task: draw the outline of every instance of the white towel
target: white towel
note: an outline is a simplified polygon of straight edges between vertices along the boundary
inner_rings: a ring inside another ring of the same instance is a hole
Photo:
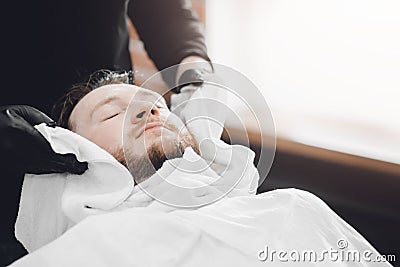
[[[199,87],[198,86],[188,85],[183,88],[180,93],[171,95],[171,111],[180,117],[198,142],[201,143],[203,140],[208,139],[220,138],[223,130],[224,125],[228,115],[234,115],[234,111],[230,105],[232,93],[229,94],[227,89],[222,86],[222,81],[208,81]]]
[[[132,176],[126,168],[118,162],[108,153],[86,139],[68,130],[61,128],[52,128],[41,124],[36,127],[50,143],[56,153],[74,153],[80,161],[87,161],[89,168],[83,175],[63,174],[33,175],[27,174],[24,180],[16,226],[16,237],[24,246],[30,252],[54,240],[74,225],[90,215],[136,207],[147,207],[154,210],[170,211],[182,206],[196,208],[224,197],[255,194],[258,180],[258,174],[253,164],[254,153],[247,148],[238,145],[230,146],[217,139],[209,139],[203,142],[200,147],[202,158],[190,148],[186,149],[182,158],[166,161],[157,173],[134,188]],[[152,197],[157,197],[157,201]]]
[[[239,146],[229,146],[213,139],[201,144],[202,159],[190,149],[185,150],[183,158],[167,161],[157,173],[144,182],[142,186],[133,187],[130,173],[107,153],[88,141],[66,130],[39,125],[38,129],[44,134],[56,151],[75,152],[79,160],[89,160],[89,171],[81,176],[61,174],[37,176],[28,175],[25,179],[16,229],[18,238],[30,253],[10,266],[46,267],[59,266],[206,266],[263,266],[270,263],[279,266],[291,263],[287,253],[284,262],[277,258],[278,251],[292,252],[315,251],[319,257],[326,251],[356,250],[361,253],[367,252],[371,260],[377,259],[378,253],[368,242],[349,225],[340,218],[324,203],[312,194],[295,189],[277,190],[259,195],[255,195],[258,175],[252,162],[254,154],[246,148]],[[158,196],[161,200],[188,202],[192,204],[208,202],[221,196],[224,198],[209,205],[187,209],[165,205],[149,196],[141,188],[153,193],[165,193]],[[363,260],[359,262],[338,260],[333,261],[326,256],[323,262],[307,261],[296,262],[300,267],[320,263],[326,266],[370,266],[370,262]],[[228,178],[239,172],[241,178],[232,183]],[[213,168],[203,169],[211,158],[215,158]],[[342,249],[337,246],[340,239],[348,246]],[[389,266],[389,264],[375,262],[375,266]],[[189,175],[191,170],[202,170]],[[226,164],[227,168],[218,168]],[[186,185],[189,189],[182,191]]]
[[[76,223],[89,215],[113,209],[120,204],[129,196],[133,189],[133,181],[129,171],[118,162],[109,154],[93,143],[75,133],[59,127],[55,128],[48,127],[44,124],[35,126],[50,143],[54,151],[61,154],[74,153],[80,161],[88,161],[88,169],[82,176],[70,174],[56,174],[38,175],[26,174],[23,184],[18,215],[15,228],[16,237],[24,246],[30,252],[55,239]]]

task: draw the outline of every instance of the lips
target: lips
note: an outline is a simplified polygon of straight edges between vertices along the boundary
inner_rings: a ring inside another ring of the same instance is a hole
[[[164,126],[166,125],[158,122],[155,123],[147,123],[144,128],[140,133],[137,138],[139,138],[142,134],[143,136],[143,133],[147,131],[158,127],[166,128],[168,128]]]
[[[163,124],[157,123],[150,123],[149,125],[148,123],[144,129],[144,131],[146,131],[150,129],[152,129],[158,127],[164,127]]]

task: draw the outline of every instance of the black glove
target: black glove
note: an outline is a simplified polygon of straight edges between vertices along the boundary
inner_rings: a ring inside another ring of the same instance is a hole
[[[206,70],[200,69],[189,69],[185,71],[184,71],[181,76],[180,76],[178,81],[178,85],[171,90],[175,93],[180,93],[181,89],[186,86],[189,85],[200,86],[204,83],[205,79],[205,75],[209,74],[210,73]]]
[[[62,173],[67,172],[75,174],[82,174],[87,170],[88,166],[87,162],[79,162],[74,154],[70,153],[66,154],[58,154],[53,151],[48,141],[33,126],[44,122],[49,126],[55,127],[56,123],[43,113],[33,107],[22,105],[15,105],[13,106],[4,106],[0,107],[0,150],[1,160],[0,164],[6,168],[10,168],[25,173],[39,174],[58,173]]]

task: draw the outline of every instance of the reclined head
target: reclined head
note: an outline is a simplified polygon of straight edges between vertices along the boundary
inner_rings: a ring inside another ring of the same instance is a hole
[[[198,154],[198,144],[180,119],[170,111],[163,97],[155,92],[129,84],[127,74],[120,74],[110,71],[100,71],[91,76],[88,82],[74,86],[58,102],[60,113],[58,124],[90,140],[111,154],[131,171],[136,183],[139,183],[154,174],[156,170],[160,168],[165,160],[181,157],[186,147],[192,147]]]

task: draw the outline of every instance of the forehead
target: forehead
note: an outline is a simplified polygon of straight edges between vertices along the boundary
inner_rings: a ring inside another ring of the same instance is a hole
[[[127,84],[113,84],[109,85],[102,86],[92,91],[82,98],[80,102],[85,103],[96,104],[106,98],[112,97],[129,100],[133,97],[140,99],[147,99],[145,100],[157,99],[161,97],[159,94],[150,90],[133,85]]]
[[[159,100],[164,101],[163,97],[157,93],[150,90],[133,85],[127,84],[110,84],[112,85],[107,85],[97,88],[86,95],[80,100],[73,110],[70,118],[73,119],[78,113],[80,117],[85,114],[89,115],[90,112],[104,101],[111,98],[115,100],[122,101],[127,104],[131,101],[142,100],[151,101],[155,101]]]

